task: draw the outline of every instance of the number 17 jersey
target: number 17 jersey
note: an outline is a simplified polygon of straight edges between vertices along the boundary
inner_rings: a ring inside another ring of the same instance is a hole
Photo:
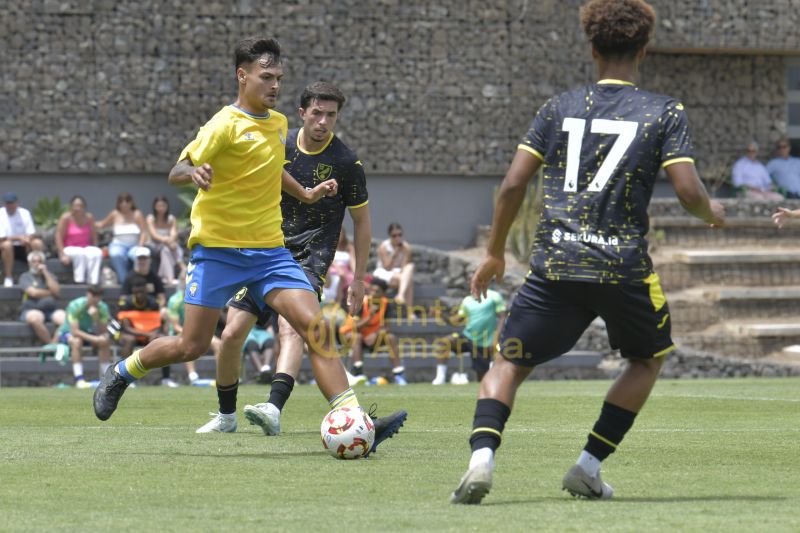
[[[543,209],[534,240],[531,267],[536,273],[550,280],[565,280],[601,283],[641,283],[653,272],[646,237],[649,226],[647,210],[659,169],[678,162],[693,162],[693,149],[686,116],[682,104],[672,98],[642,90],[630,83],[616,80],[602,80],[594,84],[554,96],[539,109],[529,130],[518,147],[542,160],[543,178],[542,185]]]

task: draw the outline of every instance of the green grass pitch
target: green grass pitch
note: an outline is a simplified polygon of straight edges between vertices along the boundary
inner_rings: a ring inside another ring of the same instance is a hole
[[[731,380],[661,381],[619,451],[606,461],[603,478],[617,490],[613,500],[602,502],[573,499],[560,489],[561,477],[575,460],[596,417],[609,381],[529,382],[521,388],[498,455],[493,488],[481,506],[454,506],[447,502],[469,459],[468,439],[477,386],[366,387],[358,389],[361,404],[377,403],[382,414],[402,407],[410,413],[405,427],[367,460],[341,461],[329,457],[320,444],[319,425],[327,407],[315,386],[298,385],[284,412],[282,436],[266,438],[240,415],[243,405],[264,400],[268,388],[248,385],[239,390],[239,433],[198,435],[193,431],[208,420],[206,413],[217,409],[214,389],[142,387],[127,392],[116,414],[105,424],[94,419],[90,390],[0,388],[0,531],[256,531],[771,531],[800,531],[800,379]]]

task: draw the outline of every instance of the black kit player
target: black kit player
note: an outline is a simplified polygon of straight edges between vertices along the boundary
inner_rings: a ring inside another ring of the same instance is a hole
[[[282,228],[286,247],[301,266],[313,287],[320,294],[330,265],[333,260],[346,210],[354,221],[355,274],[348,292],[348,305],[352,313],[359,312],[364,292],[364,280],[371,239],[371,225],[365,176],[361,160],[332,132],[345,98],[336,86],[328,82],[315,82],[304,89],[301,95],[299,113],[304,125],[298,130],[290,130],[287,136],[285,168],[302,186],[309,188],[333,178],[338,182],[338,195],[325,197],[313,204],[304,204],[288,195],[283,195],[281,206],[283,218]],[[247,290],[241,290],[230,302],[217,375],[220,408],[218,413],[197,432],[234,432],[237,426],[235,414],[242,345],[254,323],[267,324],[273,317],[269,309],[262,311]],[[280,351],[268,401],[254,405],[246,405],[243,412],[250,422],[261,427],[265,435],[279,435],[281,412],[292,390],[301,365],[305,342],[284,318],[279,317]],[[406,411],[399,411],[389,416],[375,419],[376,436],[371,452],[381,442],[398,431],[407,417]]]
[[[476,297],[484,296],[492,278],[503,279],[505,240],[532,176],[543,167],[544,205],[533,248],[531,270],[513,302],[498,345],[500,355],[481,383],[470,439],[472,454],[468,470],[451,496],[452,503],[478,504],[491,488],[495,451],[499,446],[518,388],[535,366],[568,352],[596,316],[604,318],[611,343],[629,363],[607,393],[599,416],[577,461],[563,478],[563,488],[575,496],[608,500],[614,490],[600,479],[601,462],[615,451],[651,392],[666,354],[673,350],[668,307],[647,251],[648,207],[659,167],[664,168],[684,209],[715,228],[724,225],[724,207],[710,200],[695,170],[691,139],[684,107],[673,98],[644,91],[634,84],[655,22],[655,11],[643,0],[591,0],[580,9],[581,23],[590,41],[600,77],[598,82],[553,97],[539,109],[511,164],[498,195],[487,253],[472,279],[471,290]]]

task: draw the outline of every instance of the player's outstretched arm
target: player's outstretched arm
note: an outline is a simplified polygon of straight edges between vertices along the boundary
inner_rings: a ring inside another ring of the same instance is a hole
[[[316,202],[325,196],[335,196],[338,191],[338,184],[334,178],[321,183],[312,189],[307,189],[303,186],[285,170],[282,171],[282,191],[285,192],[302,203],[310,204]]]
[[[496,278],[498,282],[502,281],[505,266],[504,255],[506,242],[509,230],[525,197],[530,180],[540,167],[542,160],[526,150],[518,150],[515,155],[500,188],[497,198],[489,239],[487,245],[487,256],[479,265],[471,281],[471,293],[479,300],[485,295],[492,278]]]
[[[690,162],[680,162],[669,165],[665,168],[667,175],[672,183],[675,193],[684,209],[692,215],[704,221],[714,228],[723,227],[725,222],[725,208],[720,202],[709,199],[707,192],[696,171],[694,164]]]

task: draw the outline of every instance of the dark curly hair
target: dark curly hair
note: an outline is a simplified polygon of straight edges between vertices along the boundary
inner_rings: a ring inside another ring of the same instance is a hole
[[[633,56],[646,46],[651,36],[655,24],[656,14],[653,8],[643,0],[591,0],[580,8],[581,23],[588,38],[598,52],[605,57],[629,57]]]

